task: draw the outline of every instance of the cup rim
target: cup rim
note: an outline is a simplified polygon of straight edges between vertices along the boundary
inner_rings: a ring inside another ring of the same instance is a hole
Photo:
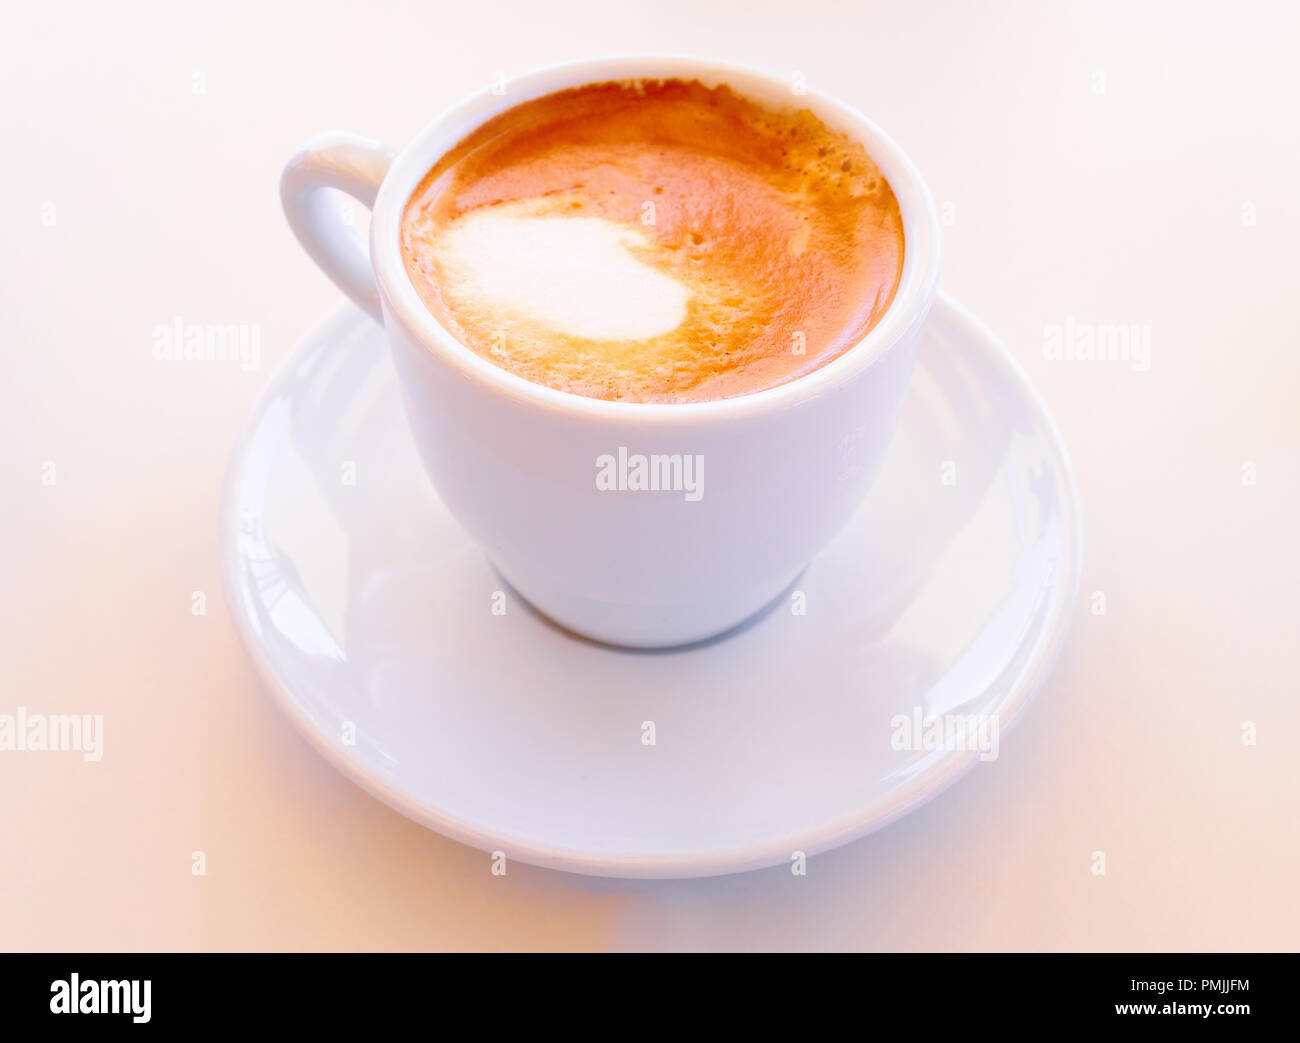
[[[556,62],[509,79],[502,93],[488,87],[452,105],[429,122],[394,159],[378,191],[371,215],[370,252],[387,322],[395,317],[430,351],[464,378],[526,406],[592,419],[658,425],[724,421],[787,409],[836,389],[871,366],[905,337],[926,315],[937,284],[940,255],[940,225],[933,198],[913,162],[883,130],[856,109],[809,86],[794,90],[797,82],[745,64],[683,54],[630,54]],[[722,83],[757,101],[808,108],[831,129],[848,134],[865,147],[898,198],[904,234],[904,263],[898,287],[886,312],[869,332],[831,361],[786,383],[748,394],[702,402],[648,403],[597,399],[537,384],[486,360],[456,338],[422,302],[400,256],[400,224],[407,201],[436,161],[474,129],[499,113],[534,98],[568,88],[610,81],[673,78],[698,80],[710,87]]]

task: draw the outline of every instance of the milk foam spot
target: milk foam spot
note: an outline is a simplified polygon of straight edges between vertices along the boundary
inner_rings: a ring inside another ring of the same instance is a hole
[[[528,214],[508,205],[475,210],[454,221],[442,234],[441,252],[458,295],[532,320],[564,334],[594,340],[646,340],[672,331],[683,322],[690,293],[683,284],[634,257],[627,247],[648,244],[648,240],[636,230],[599,218]]]

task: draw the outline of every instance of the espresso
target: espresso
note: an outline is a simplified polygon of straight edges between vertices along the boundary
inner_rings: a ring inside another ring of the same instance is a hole
[[[861,145],[831,130],[807,110],[766,108],[724,86],[707,87],[696,81],[660,80],[599,83],[558,92],[513,107],[471,132],[433,167],[412,196],[402,217],[402,251],[405,268],[426,307],[457,339],[490,362],[537,384],[589,397],[636,402],[699,402],[749,394],[792,381],[836,358],[861,339],[887,310],[899,283],[905,246],[898,203],[885,178]]]

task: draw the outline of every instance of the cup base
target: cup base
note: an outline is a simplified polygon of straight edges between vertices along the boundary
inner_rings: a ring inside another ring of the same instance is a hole
[[[521,583],[495,561],[489,559],[495,571],[506,584],[538,617],[567,634],[597,644],[636,651],[667,651],[722,641],[746,629],[775,610],[789,595],[806,569],[806,564],[776,584],[767,584],[748,589],[743,597],[729,597],[725,605],[643,606],[613,604],[566,594],[549,594],[541,598],[533,595],[527,582]]]

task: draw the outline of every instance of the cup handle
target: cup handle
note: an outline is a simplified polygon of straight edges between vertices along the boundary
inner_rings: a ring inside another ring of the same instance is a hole
[[[371,263],[368,244],[357,228],[347,223],[338,205],[333,205],[324,189],[340,189],[370,209],[397,151],[381,143],[358,135],[334,132],[313,137],[286,164],[281,179],[281,200],[290,227],[306,251],[339,288],[377,321],[383,321],[380,299]]]

